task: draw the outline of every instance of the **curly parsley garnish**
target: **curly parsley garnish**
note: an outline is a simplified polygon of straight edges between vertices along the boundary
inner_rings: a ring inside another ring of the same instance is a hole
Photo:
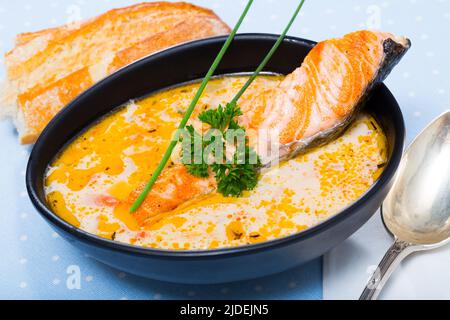
[[[207,145],[202,145],[201,149],[196,151],[199,152],[200,159],[195,159],[196,153],[195,142],[198,138],[203,144],[203,139],[201,135],[196,131],[192,125],[185,127],[189,134],[189,140],[190,138],[188,150],[184,149],[182,151],[183,158],[185,158],[184,152],[190,152],[190,161],[183,161],[183,162],[187,169],[189,173],[195,176],[205,178],[209,176],[209,168],[208,164],[204,160],[204,148]]]
[[[236,102],[232,102],[227,104],[224,109],[220,104],[217,109],[213,109],[207,110],[201,113],[198,117],[201,121],[208,124],[213,128],[217,129],[223,132],[228,128],[232,129],[236,129],[240,128],[234,118],[238,117],[238,116],[242,115],[241,109],[237,106]]]
[[[212,169],[215,174],[219,192],[225,196],[232,196],[237,197],[241,196],[243,191],[248,190],[253,190],[257,184],[259,176],[259,169],[261,165],[259,157],[257,157],[257,164],[251,164],[247,163],[239,164],[213,164]],[[248,146],[245,146],[245,159],[252,159],[252,153],[256,154],[254,150]],[[234,161],[238,161],[239,156],[237,151],[234,156]]]
[[[243,191],[254,189],[257,185],[261,163],[259,157],[254,150],[248,144],[248,140],[245,133],[245,129],[238,124],[236,117],[242,115],[241,109],[237,106],[236,102],[232,102],[223,107],[221,105],[216,109],[212,109],[202,112],[198,117],[202,122],[207,124],[211,127],[203,137],[191,126],[186,127],[190,141],[182,151],[183,162],[189,172],[195,176],[206,178],[213,172],[217,181],[218,191],[225,196],[241,196]],[[210,156],[205,150],[213,143],[220,147],[220,155],[215,148]],[[226,139],[228,136],[237,137],[241,136],[240,143],[244,145],[239,145],[239,138],[235,146]],[[235,149],[231,159],[226,159],[227,148]],[[220,160],[208,163],[208,157]],[[211,134],[212,130],[218,130],[221,135]],[[189,158],[185,155],[189,151]],[[184,161],[187,159],[191,161]]]

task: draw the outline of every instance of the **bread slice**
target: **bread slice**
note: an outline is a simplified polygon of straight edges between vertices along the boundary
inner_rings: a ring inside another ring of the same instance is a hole
[[[33,143],[46,125],[59,110],[79,94],[112,72],[136,60],[155,52],[184,42],[212,36],[230,33],[229,27],[216,16],[212,11],[186,3],[151,2],[138,4],[128,7],[109,11],[99,16],[77,24],[71,24],[56,28],[18,35],[16,39],[16,47],[5,55],[7,71],[7,82],[1,93],[1,113],[7,113],[13,117],[19,134],[19,139],[22,144]]]

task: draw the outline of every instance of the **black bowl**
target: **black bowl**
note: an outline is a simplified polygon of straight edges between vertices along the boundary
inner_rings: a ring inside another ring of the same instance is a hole
[[[116,268],[142,276],[171,282],[190,283],[218,283],[253,278],[283,271],[320,256],[347,238],[363,225],[379,207],[390,187],[401,158],[405,133],[402,114],[396,101],[388,89],[381,84],[376,87],[366,106],[383,127],[387,135],[389,160],[380,178],[361,198],[339,213],[313,227],[299,233],[267,242],[237,247],[197,251],[176,251],[152,249],[133,246],[104,239],[88,233],[69,224],[53,213],[46,203],[43,185],[46,167],[65,144],[85,128],[102,116],[131,99],[137,99],[164,88],[203,77],[224,42],[225,36],[191,42],[163,51],[140,60],[116,72],[77,97],[56,116],[45,129],[34,146],[28,164],[26,178],[27,189],[32,202],[38,211],[62,237],[94,258]],[[277,35],[259,34],[243,34],[236,37],[215,74],[227,74],[253,71],[277,39]],[[316,43],[298,38],[287,37],[266,67],[266,71],[284,74],[292,72]]]

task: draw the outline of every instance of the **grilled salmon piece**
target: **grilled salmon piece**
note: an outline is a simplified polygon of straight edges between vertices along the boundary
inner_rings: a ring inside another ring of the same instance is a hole
[[[278,87],[271,92],[256,96],[255,100],[245,104],[245,108],[259,108],[258,112],[244,112],[241,121],[246,127],[268,131],[267,137],[278,137],[280,148],[279,159],[263,158],[263,163],[268,163],[292,157],[313,146],[317,146],[325,143],[337,136],[346,128],[365,101],[374,85],[384,80],[389,73],[410,47],[410,41],[405,37],[398,38],[388,33],[367,31],[363,30],[351,33],[339,39],[326,40],[317,44],[306,57],[301,66],[283,80]]]
[[[285,159],[294,156],[312,146],[323,144],[338,136],[349,124],[364,102],[373,86],[384,79],[410,47],[410,41],[405,38],[397,38],[387,33],[364,31],[359,31],[347,35],[340,39],[327,40],[317,44],[307,56],[300,67],[290,74],[274,89],[266,90],[252,100],[240,102],[243,114],[238,121],[248,129],[267,130],[269,137],[278,137],[280,151],[278,158]],[[165,170],[143,203],[134,215],[140,224],[155,220],[163,213],[174,209],[186,201],[213,191],[216,186],[213,178],[202,179],[191,176],[186,170],[179,166]],[[142,188],[134,191],[126,202],[130,205],[134,202]],[[268,156],[262,159],[264,165],[270,165],[272,161],[279,161]]]
[[[184,165],[176,165],[165,170],[158,178],[145,200],[133,215],[140,225],[147,223],[151,223],[150,219],[154,218],[153,221],[157,221],[158,214],[159,215],[175,209],[181,204],[191,199],[213,192],[217,187],[215,179],[211,174],[209,178],[199,178],[194,176],[189,173]],[[138,197],[145,185],[143,183],[140,187],[133,191],[125,202],[129,208]]]

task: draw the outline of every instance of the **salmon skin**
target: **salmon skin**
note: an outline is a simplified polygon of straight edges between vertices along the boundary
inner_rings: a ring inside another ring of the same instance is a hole
[[[238,122],[248,130],[268,132],[267,137],[277,137],[279,150],[275,159],[273,155],[262,155],[257,145],[255,148],[260,155],[264,166],[270,166],[276,161],[292,158],[310,148],[322,145],[338,137],[349,125],[363,105],[375,85],[384,80],[410,47],[411,43],[407,38],[395,36],[389,33],[365,31],[351,33],[339,39],[326,40],[317,44],[309,53],[300,67],[286,77],[277,87],[265,91],[251,100],[241,99],[240,104],[243,113]],[[204,178],[194,177],[181,165],[176,165],[164,170],[145,200],[133,215],[140,225],[155,222],[166,213],[175,209],[186,201],[216,191],[216,183],[214,177]],[[130,206],[136,200],[144,185],[132,192],[123,205]]]

